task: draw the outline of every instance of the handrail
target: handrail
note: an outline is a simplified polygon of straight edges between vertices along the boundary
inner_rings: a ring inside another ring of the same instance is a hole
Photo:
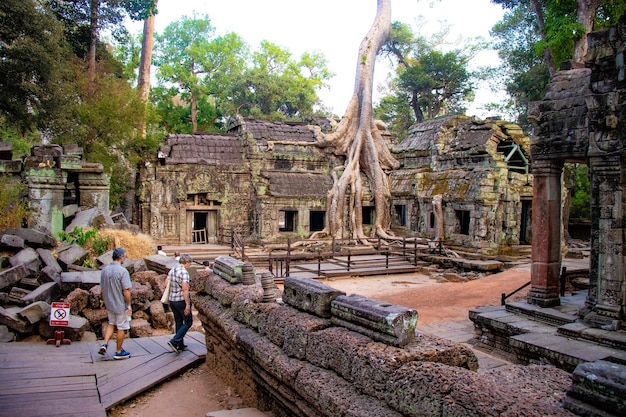
[[[528,282],[519,288],[515,290],[509,294],[503,293],[501,295],[501,304],[503,307],[506,303],[506,299],[510,297],[528,286],[531,284],[531,281]]]
[[[245,261],[245,247],[242,240],[234,230],[231,230],[231,247],[240,258]]]

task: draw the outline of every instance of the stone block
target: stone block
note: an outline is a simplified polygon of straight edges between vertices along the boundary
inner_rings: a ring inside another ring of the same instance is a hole
[[[71,204],[64,206],[62,209],[62,211],[64,218],[69,218],[73,216],[78,212],[79,208],[78,204]]]
[[[38,272],[41,266],[41,262],[37,253],[34,249],[29,247],[21,250],[9,259],[11,265],[16,266],[22,264],[25,266],[29,274]]]
[[[97,308],[93,309],[91,308],[87,308],[82,311],[82,315],[88,320],[92,328],[97,328],[101,326],[103,322],[107,321],[108,316],[106,309]]]
[[[147,285],[141,284],[137,282],[132,282],[131,295],[131,300],[133,305],[139,305],[144,306],[152,300],[153,300],[153,292],[151,288]]]
[[[43,145],[36,145],[31,148],[31,156],[43,156],[58,157],[63,154],[63,149],[60,145],[52,144],[47,144]]]
[[[27,321],[18,316],[18,312],[21,311],[21,307],[14,307],[4,308],[0,306],[0,323],[19,333],[30,333],[33,329],[33,325]]]
[[[221,278],[232,284],[236,284],[241,282],[241,278],[243,273],[243,266],[244,262],[235,258],[228,256],[218,256],[215,260],[213,270],[213,272]]]
[[[130,323],[130,337],[135,338],[143,337],[147,337],[152,336],[153,330],[148,321],[144,319],[133,319]]]
[[[81,341],[89,323],[87,319],[80,316],[70,315],[68,321],[68,326],[61,327],[60,329],[64,331],[64,338],[74,341]],[[39,322],[38,330],[40,335],[45,338],[51,339],[54,338],[54,333],[60,327],[51,327],[48,320]]]
[[[12,342],[15,340],[15,336],[9,329],[6,325],[0,325],[0,343],[5,343]]]
[[[92,286],[89,290],[89,306],[94,309],[98,309],[101,308],[102,293],[102,289],[100,285]]]
[[[165,329],[169,328],[166,314],[164,308],[163,304],[159,300],[155,300],[150,303],[149,309],[151,320],[152,326],[157,329]]]
[[[8,303],[9,297],[8,299],[9,294],[5,292],[0,292],[0,305]]]
[[[56,258],[53,253],[49,250],[44,248],[37,248],[36,251],[44,265],[54,267],[59,273],[62,272],[62,269],[58,263]]]
[[[28,245],[28,246],[37,248],[40,247],[44,247],[48,248],[55,247],[57,243],[57,241],[52,235],[32,229],[26,228],[8,228],[5,233],[19,236],[23,238]]]
[[[76,228],[80,228],[84,229],[90,227],[95,226],[94,222],[102,222],[105,224],[113,225],[113,222],[109,215],[99,208],[89,208],[91,209],[84,210],[77,212],[74,218],[69,225],[65,228],[65,232],[68,233],[72,232]]]
[[[67,271],[68,265],[82,265],[85,260],[88,256],[88,252],[79,245],[72,244],[66,249],[58,253],[57,259],[60,265]]]
[[[3,234],[0,238],[0,245],[11,248],[24,249],[25,247],[25,243],[24,239],[18,236],[14,235],[7,234]]]
[[[9,294],[9,302],[15,304],[22,305],[24,304],[22,300],[23,297],[25,297],[31,293],[31,291],[23,288],[14,286],[11,290]]]
[[[144,258],[148,270],[154,271],[160,274],[166,274],[173,268],[180,264],[174,259],[167,256],[159,255],[150,255]]]
[[[626,415],[626,365],[601,360],[593,362],[580,363],[573,372],[573,383],[564,401],[565,408],[579,415]]]
[[[20,173],[22,170],[23,164],[21,160],[0,160],[0,173],[6,174],[11,173]]]
[[[70,272],[65,272],[61,273],[61,286],[63,291],[70,291],[74,288],[85,288],[87,289],[100,284],[101,271],[90,270],[92,271]]]
[[[416,310],[383,302],[358,295],[338,296],[331,304],[331,310],[332,314],[331,321],[335,324],[366,335],[377,341],[397,346],[405,346],[414,340],[418,314]]]
[[[61,281],[61,273],[62,271],[60,267],[58,269],[53,266],[46,266],[40,270],[39,278],[41,282],[47,283],[48,282],[54,282],[60,285]]]
[[[299,278],[286,277],[284,281],[284,289],[282,299],[285,303],[305,312],[313,314],[320,317],[331,318],[331,302],[341,295],[346,295],[345,292],[337,290],[333,288],[309,278]]]
[[[50,314],[51,306],[47,303],[43,301],[38,301],[23,308],[19,311],[17,313],[20,317],[27,321],[31,324],[35,324],[44,319],[48,319]]]
[[[88,306],[89,302],[89,292],[79,288],[77,288],[72,291],[65,297],[65,301],[70,304],[70,314],[78,315]]]
[[[39,301],[44,301],[47,303],[51,303],[55,298],[58,294],[60,289],[59,285],[55,282],[49,282],[39,286],[39,287],[28,294],[21,299],[21,303],[27,305]]]
[[[28,275],[28,272],[26,268],[22,263],[18,265],[13,267],[2,271],[0,271],[0,289],[7,288],[15,284]]]

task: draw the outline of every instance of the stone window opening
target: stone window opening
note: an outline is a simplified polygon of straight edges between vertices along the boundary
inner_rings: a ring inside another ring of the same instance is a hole
[[[326,211],[320,211],[310,210],[309,216],[310,232],[322,231],[325,226],[325,217]]]
[[[292,232],[296,230],[297,211],[285,210],[279,210],[279,231],[284,232]]]
[[[466,210],[455,210],[456,215],[459,227],[459,233],[462,235],[469,235],[470,229],[470,211]]]
[[[397,204],[399,205],[394,205],[394,209],[395,217],[394,216],[395,225],[403,227],[406,226],[406,205],[402,204]]]
[[[508,140],[499,143],[496,150],[504,155],[504,159],[508,166],[509,170],[516,171],[525,174],[529,174],[529,163],[528,159],[521,150],[520,145],[510,140]]]

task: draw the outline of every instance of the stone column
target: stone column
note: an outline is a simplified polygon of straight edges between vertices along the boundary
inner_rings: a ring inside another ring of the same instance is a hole
[[[109,211],[110,193],[110,176],[101,172],[80,172],[78,175],[79,191],[78,189],[79,201],[80,207],[99,208],[108,213]]]
[[[64,191],[67,180],[67,176],[65,172],[59,169],[45,168],[32,168],[25,171],[25,175],[28,185],[28,191],[29,207],[33,211],[29,226],[34,229],[58,237],[59,233],[64,230],[63,220],[63,215]]]
[[[625,227],[624,223],[625,195],[624,191],[625,185],[623,162],[620,156],[605,156],[601,157],[590,157],[592,222],[591,227],[590,284],[585,309],[583,313],[585,321],[595,325],[614,325],[617,329],[619,321],[625,320],[624,314],[626,307],[625,272],[624,261]]]
[[[557,160],[537,160],[532,163],[532,173],[534,178],[533,193],[532,222],[532,254],[531,277],[531,288],[528,294],[528,302],[543,307],[548,307],[560,305],[559,281],[561,264],[561,177],[563,169],[563,161]]]

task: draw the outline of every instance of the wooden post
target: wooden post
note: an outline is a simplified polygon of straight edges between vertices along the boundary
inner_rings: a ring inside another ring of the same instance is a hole
[[[286,277],[289,276],[290,262],[290,258],[291,254],[290,249],[290,238],[288,238],[287,241],[287,256],[285,264],[285,275]]]

